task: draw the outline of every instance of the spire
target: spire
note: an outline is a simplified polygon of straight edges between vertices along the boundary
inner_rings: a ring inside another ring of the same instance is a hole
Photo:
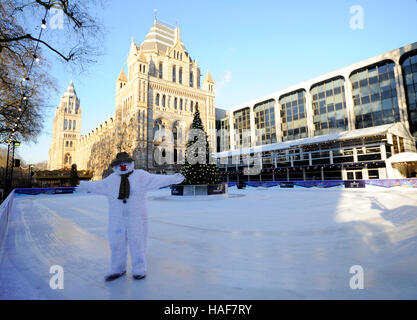
[[[206,77],[205,75],[204,82],[205,82],[209,83],[214,84],[214,81],[211,76],[208,70],[207,69]]]
[[[121,72],[120,72],[118,77],[117,80],[127,82],[128,80],[126,74],[125,75],[124,70],[122,66]]]
[[[71,80],[69,85],[64,94],[64,96],[77,96],[76,93],[73,83],[73,81]]]
[[[181,41],[180,36],[180,30],[178,26],[176,26],[175,31],[175,43],[179,42]]]
[[[137,47],[134,41],[134,38],[132,37],[130,49],[129,54],[129,58],[132,54],[133,55],[137,53]]]

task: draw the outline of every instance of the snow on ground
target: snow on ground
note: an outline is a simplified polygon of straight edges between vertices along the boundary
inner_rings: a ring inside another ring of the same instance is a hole
[[[109,270],[109,250],[107,240],[107,203],[104,197],[92,195],[57,195],[17,196],[0,262],[0,299],[417,299],[417,189],[369,187],[365,189],[307,189],[251,188],[244,190],[229,188],[230,198],[212,197],[189,200],[170,198],[168,189],[149,193],[150,235],[148,253],[148,275],[146,279],[138,281],[132,279],[129,267],[127,276],[109,283],[104,282],[104,276]],[[52,290],[49,286],[49,270],[52,265],[64,266],[64,290]],[[348,284],[352,275],[349,271],[352,265],[361,265],[364,271],[364,290],[352,290]]]

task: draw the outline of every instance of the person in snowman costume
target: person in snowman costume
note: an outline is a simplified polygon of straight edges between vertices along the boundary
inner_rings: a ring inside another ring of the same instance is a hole
[[[145,258],[147,244],[148,228],[148,220],[146,204],[146,195],[147,191],[160,188],[168,185],[181,183],[185,177],[179,173],[171,175],[165,175],[151,174],[144,170],[134,170],[134,161],[127,152],[120,152],[112,162],[111,166],[114,172],[104,179],[99,181],[81,181],[77,188],[77,192],[88,192],[107,196],[109,206],[108,227],[108,238],[111,251],[111,262],[110,273],[104,278],[107,282],[118,278],[122,276],[126,273],[126,265],[128,246],[130,251],[132,266],[133,279],[143,279],[146,275],[147,270],[146,257]]]

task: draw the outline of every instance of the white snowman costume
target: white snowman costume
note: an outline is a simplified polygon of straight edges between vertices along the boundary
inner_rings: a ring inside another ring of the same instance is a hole
[[[146,259],[146,254],[148,231],[148,220],[146,202],[146,195],[147,191],[182,182],[184,178],[181,174],[165,175],[151,174],[143,170],[135,170],[133,160],[125,153],[132,162],[124,161],[114,166],[112,162],[112,167],[114,172],[104,179],[99,181],[81,181],[77,191],[80,192],[89,192],[107,196],[109,206],[108,227],[108,238],[111,251],[111,263],[110,274],[107,278],[114,276],[112,280],[122,275],[126,272],[126,265],[128,245],[130,251],[132,266],[132,274],[137,279],[143,278],[146,274],[147,270]],[[130,173],[128,176],[130,191],[125,199],[120,199],[119,188],[121,185],[122,175]]]

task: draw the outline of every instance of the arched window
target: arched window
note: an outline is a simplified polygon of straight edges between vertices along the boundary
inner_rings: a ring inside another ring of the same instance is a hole
[[[174,109],[177,109],[177,99],[175,96],[174,103]]]
[[[165,107],[166,107],[166,97],[164,94],[162,97],[162,106]]]
[[[67,140],[65,146],[68,147],[69,146],[69,142]]]
[[[182,69],[180,66],[179,71],[179,83],[182,84]]]
[[[163,124],[161,119],[159,119],[155,122],[154,131],[154,139],[162,139],[163,135],[164,135],[164,131],[165,127]]]
[[[174,162],[175,164],[178,160],[177,151],[177,149],[174,149]]]
[[[159,64],[159,78],[162,79],[163,77],[163,64],[161,61]]]
[[[175,82],[176,82],[176,68],[175,64],[172,68],[172,81]]]
[[[183,110],[183,99],[180,99],[180,110]]]
[[[142,71],[142,64],[141,63],[139,68],[141,73]]]
[[[73,128],[75,131],[76,127],[76,120],[73,120]]]
[[[70,147],[72,147],[73,146],[73,142],[71,141],[70,143]]]
[[[64,161],[65,164],[70,164],[72,159],[71,160],[71,156],[68,152],[65,156]]]
[[[67,129],[67,119],[64,119],[64,129]]]
[[[69,124],[68,129],[71,129],[72,120],[69,120]]]
[[[172,132],[173,134],[174,144],[176,144],[177,143],[178,133],[177,125],[175,124],[174,124]]]
[[[147,66],[143,65],[143,73],[147,72],[146,71],[146,67]]]
[[[193,101],[191,101],[190,106],[190,111],[193,112]]]
[[[196,111],[198,108],[198,102],[196,102],[195,105]]]
[[[190,72],[190,76],[189,83],[190,87],[193,87],[193,72]]]
[[[156,96],[155,102],[156,106],[159,106],[159,101],[160,97],[159,92]]]

